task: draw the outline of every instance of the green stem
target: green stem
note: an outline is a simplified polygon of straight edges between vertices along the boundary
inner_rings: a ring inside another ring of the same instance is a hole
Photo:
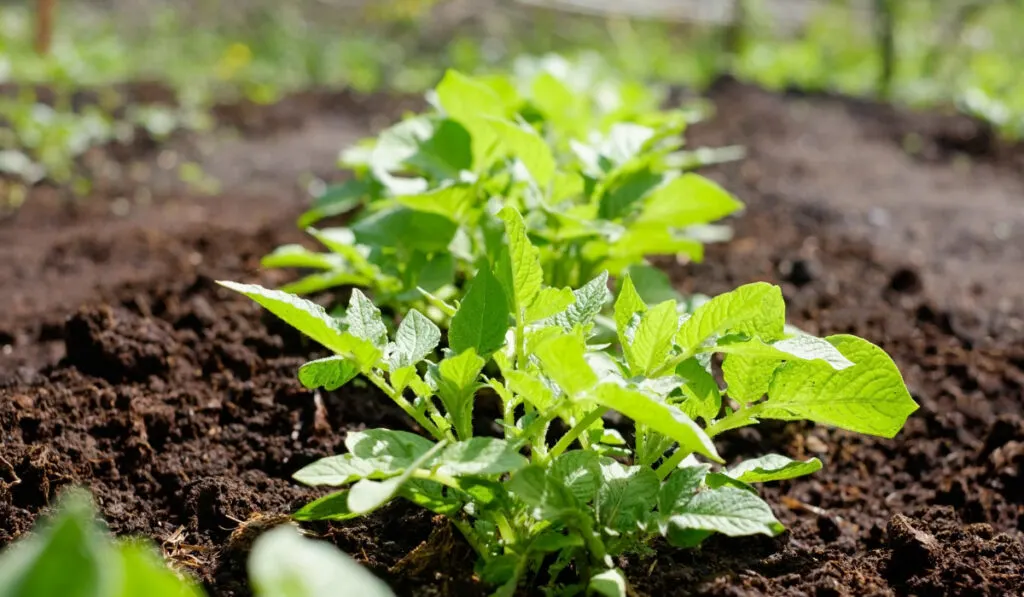
[[[504,545],[505,552],[508,553],[509,549],[516,544],[517,539],[517,535],[508,520],[503,513],[498,512],[495,516],[495,522],[497,526]]]
[[[674,454],[663,462],[655,471],[659,478],[659,479],[663,480],[668,477],[691,452],[688,452],[679,447]]]
[[[548,455],[549,458],[554,458],[562,453],[594,423],[602,417],[609,409],[604,407],[600,407],[587,414],[584,418],[579,421],[563,436],[559,440],[551,450]]]
[[[753,419],[764,409],[765,402],[749,407],[740,409],[720,419],[705,429],[705,431],[709,437],[713,437],[725,431],[749,425],[754,423]]]
[[[438,440],[445,440],[449,439],[433,422],[428,419],[424,413],[415,409],[412,404],[392,388],[380,375],[375,372],[366,373],[367,378],[390,398],[423,428]]]

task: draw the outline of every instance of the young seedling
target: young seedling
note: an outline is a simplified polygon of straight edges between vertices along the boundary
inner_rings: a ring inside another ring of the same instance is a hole
[[[713,441],[717,435],[767,419],[807,420],[873,435],[893,437],[916,407],[891,359],[878,347],[848,334],[823,338],[786,333],[784,304],[779,287],[757,282],[713,298],[688,314],[673,299],[648,306],[626,276],[613,307],[619,349],[593,343],[594,321],[609,299],[606,272],[574,290],[546,285],[539,248],[530,242],[522,216],[512,207],[498,213],[505,225],[504,248],[482,265],[453,311],[444,358],[432,360],[442,336],[437,326],[416,310],[408,311],[391,339],[377,309],[358,291],[342,319],[331,318],[320,306],[289,294],[256,286],[221,282],[248,296],[336,354],[303,366],[298,377],[308,387],[334,389],[361,375],[409,414],[418,432],[378,429],[348,433],[345,454],[325,458],[298,471],[294,478],[308,485],[342,488],[297,511],[297,520],[344,520],[366,515],[399,496],[450,519],[478,554],[480,577],[498,587],[496,595],[510,595],[524,582],[544,582],[557,594],[625,595],[627,579],[614,565],[616,555],[648,552],[651,540],[660,535],[677,547],[694,547],[715,532],[730,536],[778,534],[784,529],[752,485],[810,474],[822,467],[819,460],[796,461],[773,453],[725,468]],[[504,407],[499,436],[475,435],[475,397],[484,389],[498,395]],[[721,355],[725,389],[716,384],[713,366],[715,354]],[[630,423],[611,427],[604,416],[615,411]],[[496,376],[484,367],[490,360],[498,367]]]

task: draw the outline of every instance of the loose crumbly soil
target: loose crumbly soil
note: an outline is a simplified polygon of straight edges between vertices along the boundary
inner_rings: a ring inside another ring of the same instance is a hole
[[[763,491],[790,532],[774,539],[711,540],[698,552],[658,546],[656,557],[620,561],[639,595],[1024,595],[1024,325],[1015,306],[1021,293],[1024,182],[1011,150],[997,147],[975,123],[954,117],[926,117],[842,98],[782,96],[726,81],[712,90],[720,115],[690,132],[695,144],[743,144],[750,150],[746,162],[718,167],[712,174],[749,203],[731,242],[711,248],[704,265],[663,262],[681,290],[715,293],[758,279],[782,284],[793,322],[816,334],[854,332],[882,345],[896,360],[921,408],[895,440],[877,440],[806,424],[770,424],[731,433],[721,445],[728,459],[774,451],[796,457],[819,456],[826,466],[813,477],[766,487]],[[283,130],[248,132],[216,159],[244,168],[218,197],[160,196],[113,217],[99,198],[72,212],[40,191],[16,217],[0,224],[0,347],[0,547],[26,533],[64,487],[77,483],[91,488],[112,530],[155,538],[171,561],[196,574],[214,595],[247,595],[243,559],[254,535],[318,493],[290,482],[290,473],[313,460],[340,450],[345,431],[378,425],[411,429],[401,413],[367,389],[353,384],[340,394],[311,394],[295,381],[296,368],[317,349],[249,302],[214,285],[219,278],[277,284],[288,274],[259,271],[258,258],[280,243],[303,241],[293,224],[305,200],[294,179],[307,171],[330,177],[335,150],[368,130],[368,116],[319,106]],[[472,580],[472,554],[445,524],[401,503],[363,521],[313,529],[365,562],[404,595],[484,595],[487,591]],[[920,151],[910,156],[901,147],[906,133],[918,134]],[[259,170],[269,182],[258,189],[246,184]],[[320,140],[297,159],[305,134]],[[972,152],[969,166],[956,155]]]

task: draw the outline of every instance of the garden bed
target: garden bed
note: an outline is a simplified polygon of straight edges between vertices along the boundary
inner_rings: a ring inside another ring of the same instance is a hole
[[[639,594],[855,594],[1006,595],[1024,592],[1024,327],[1019,316],[1024,283],[1012,277],[1024,258],[1024,178],[1014,171],[1014,149],[997,147],[975,123],[957,118],[910,115],[884,107],[828,97],[783,97],[726,81],[713,90],[720,116],[688,133],[690,143],[747,145],[746,161],[719,167],[711,174],[748,204],[729,243],[711,247],[705,265],[664,264],[682,291],[715,294],[758,279],[782,284],[792,322],[815,334],[852,332],[878,344],[894,357],[921,408],[895,440],[879,440],[807,424],[769,424],[728,434],[719,447],[727,460],[773,450],[799,459],[817,455],[826,465],[814,475],[764,488],[777,516],[790,530],[779,538],[712,539],[696,552],[659,547],[656,557],[620,563]],[[249,300],[213,285],[215,278],[280,284],[282,273],[259,271],[258,258],[279,244],[303,240],[293,223],[304,203],[293,187],[296,172],[282,166],[261,192],[230,185],[216,198],[158,198],[120,218],[88,203],[74,213],[41,195],[0,228],[0,285],[12,299],[0,317],[0,408],[0,547],[19,537],[67,484],[87,484],[115,533],[152,536],[172,561],[199,576],[214,595],[247,595],[243,560],[254,535],[319,493],[291,482],[290,474],[316,459],[340,451],[345,431],[375,426],[410,429],[402,411],[370,390],[351,385],[337,394],[308,392],[294,375],[315,348]],[[472,581],[473,554],[440,519],[400,503],[353,524],[314,528],[389,580],[401,595],[485,595],[488,589]],[[341,114],[324,102],[312,102],[305,121],[269,136],[255,136],[238,144],[272,156],[273,148],[333,129],[361,130],[365,113]],[[334,155],[318,142],[300,167],[330,172]],[[919,134],[914,158],[900,148],[908,133]],[[987,234],[1000,221],[1011,225],[995,242]],[[974,154],[969,166],[955,155]]]

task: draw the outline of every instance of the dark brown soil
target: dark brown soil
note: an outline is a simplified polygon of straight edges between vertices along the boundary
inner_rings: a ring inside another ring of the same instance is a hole
[[[656,558],[621,561],[639,595],[1021,595],[1024,591],[1024,337],[1019,310],[995,308],[1019,297],[1017,228],[1001,243],[952,243],[947,236],[977,241],[989,218],[1020,222],[1022,177],[1002,158],[977,151],[971,171],[961,171],[947,154],[909,157],[881,127],[918,123],[900,112],[835,98],[786,98],[731,83],[715,88],[719,117],[691,131],[694,144],[746,144],[748,161],[718,168],[713,174],[750,204],[730,243],[711,248],[705,265],[665,264],[682,290],[717,293],[753,279],[782,283],[793,322],[816,334],[854,332],[880,344],[894,356],[921,408],[895,440],[876,440],[805,424],[774,424],[732,433],[721,446],[729,458],[774,451],[797,457],[820,456],[827,466],[813,477],[766,487],[765,494],[790,531],[777,539],[712,540],[698,552],[659,547]],[[0,227],[0,282],[5,298],[0,327],[0,546],[25,533],[63,487],[81,483],[91,488],[114,532],[152,536],[171,560],[193,571],[215,595],[247,595],[243,561],[252,536],[316,494],[289,481],[292,472],[314,459],[337,451],[346,430],[379,425],[410,428],[402,413],[357,385],[338,395],[308,393],[295,381],[295,370],[314,349],[252,303],[216,287],[214,278],[280,283],[281,274],[259,271],[258,258],[278,244],[302,239],[293,222],[303,203],[293,178],[311,168],[327,177],[335,150],[365,130],[361,119],[313,111],[293,130],[236,142],[236,152],[299,146],[303,135],[335,132],[335,147],[292,166],[269,171],[278,184],[261,194],[234,184],[216,198],[159,198],[115,219],[103,209],[82,208],[72,213],[44,197]],[[317,530],[372,567],[404,595],[485,595],[487,589],[472,582],[472,555],[442,522],[398,503],[365,521]],[[855,219],[866,209],[882,206],[890,212],[886,227],[872,228]],[[981,215],[951,221],[947,203],[958,197]],[[978,288],[957,295],[959,272]],[[929,143],[943,137],[938,126],[920,131]],[[911,218],[928,234],[906,237]],[[927,202],[939,192],[942,210]]]

